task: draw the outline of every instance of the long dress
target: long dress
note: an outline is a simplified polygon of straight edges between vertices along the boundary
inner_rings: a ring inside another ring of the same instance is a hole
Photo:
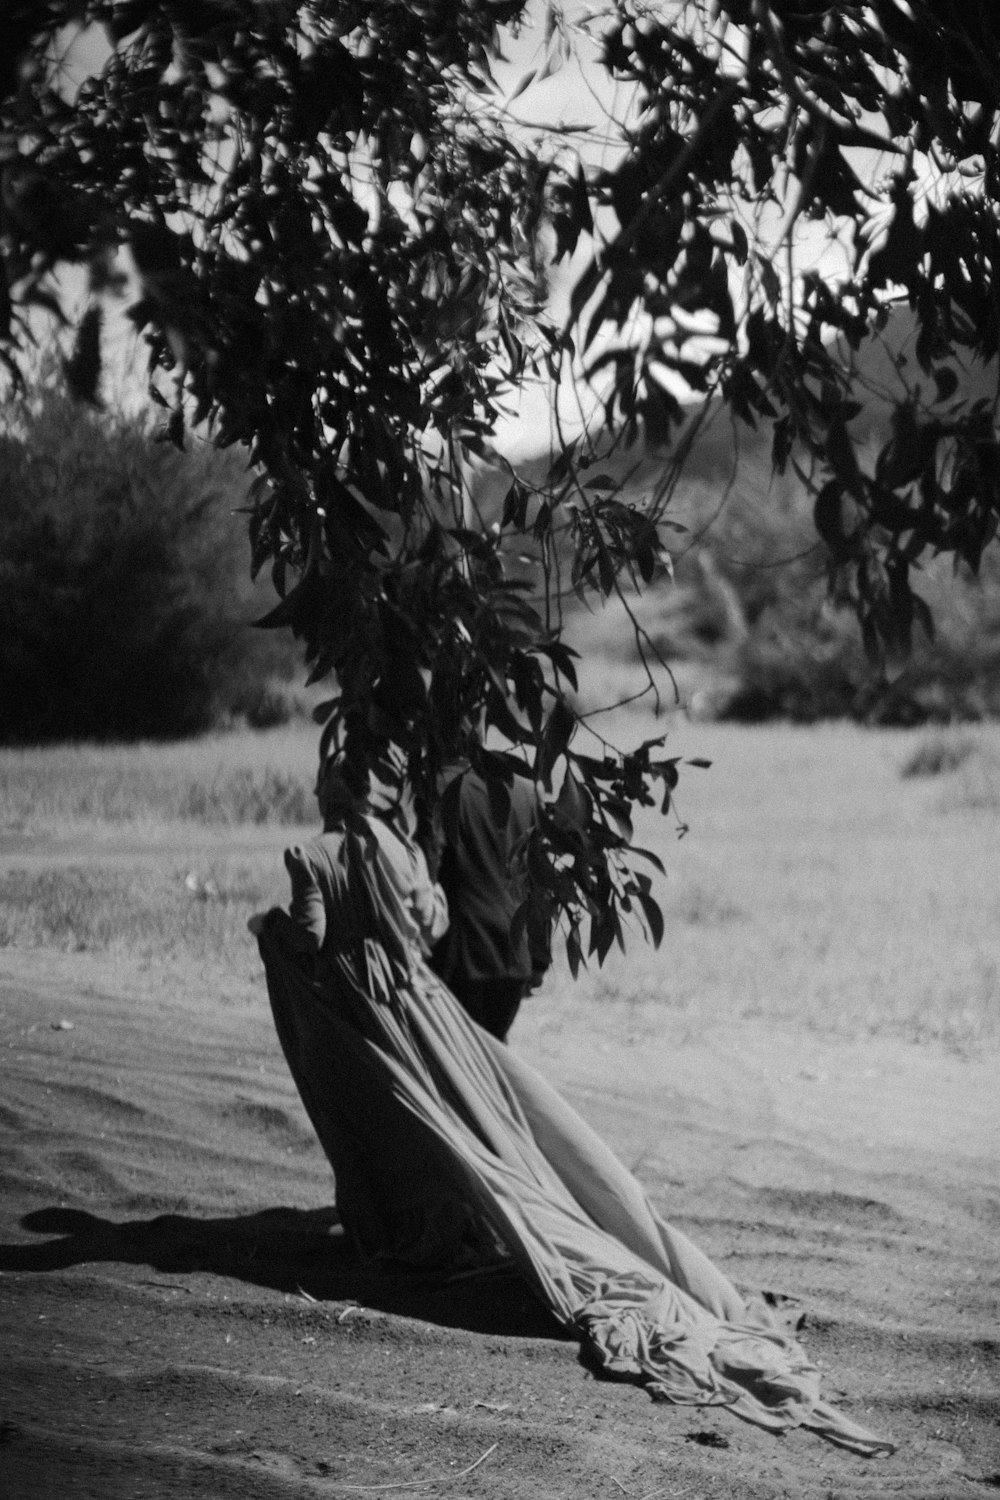
[[[290,913],[271,912],[258,936],[278,1036],[301,1097],[335,1174],[337,1210],[361,1257],[422,1266],[475,1266],[507,1256],[563,1325],[574,1330],[600,1368],[643,1384],[652,1396],[676,1403],[725,1406],[738,1416],[776,1432],[801,1426],[864,1455],[891,1452],[894,1444],[865,1430],[821,1397],[818,1370],[762,1303],[751,1306],[690,1239],[656,1213],[638,1182],[594,1132],[532,1067],[472,1022],[423,959],[440,915],[419,849],[370,823],[359,831],[337,833],[285,853],[294,891]]]

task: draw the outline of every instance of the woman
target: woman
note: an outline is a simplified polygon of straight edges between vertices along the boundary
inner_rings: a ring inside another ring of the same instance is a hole
[[[677,1402],[728,1406],[739,1416],[777,1432],[800,1425],[866,1455],[893,1448],[820,1399],[818,1371],[763,1304],[751,1307],[687,1237],[658,1217],[636,1180],[536,1072],[469,1018],[425,961],[446,920],[446,907],[414,842],[376,815],[335,766],[322,779],[323,837],[285,855],[293,889],[290,909],[255,920],[279,1039],[313,1124],[335,1171],[339,1215],[362,1257],[453,1269],[510,1260],[562,1323],[573,1328],[605,1371],[642,1382],[654,1397]]]

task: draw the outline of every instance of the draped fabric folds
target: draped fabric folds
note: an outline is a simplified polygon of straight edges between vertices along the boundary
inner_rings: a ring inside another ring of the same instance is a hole
[[[265,922],[260,944],[278,1037],[308,1113],[335,1173],[338,1213],[362,1256],[416,1266],[465,1268],[509,1258],[563,1325],[575,1330],[595,1362],[610,1374],[639,1381],[655,1397],[678,1403],[725,1405],[740,1417],[776,1432],[801,1425],[857,1452],[870,1455],[893,1449],[820,1397],[818,1371],[763,1303],[751,1308],[730,1282],[685,1235],[658,1216],[639,1184],[596,1134],[535,1070],[471,1021],[411,946],[399,941],[398,911],[371,858],[350,877],[367,885],[368,905],[389,933],[343,944],[311,962],[296,954],[280,919]],[[344,893],[345,868],[330,863],[329,878]]]

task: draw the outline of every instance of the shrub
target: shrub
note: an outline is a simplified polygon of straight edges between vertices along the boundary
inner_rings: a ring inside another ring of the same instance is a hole
[[[881,677],[864,656],[856,623],[849,610],[835,610],[824,604],[823,584],[805,585],[797,596],[792,590],[759,620],[735,652],[732,668],[739,684],[726,703],[723,716],[738,719],[778,717],[805,722],[838,717],[889,725],[980,721],[1000,715],[1000,563],[988,554],[978,578],[956,575],[948,563],[927,570],[918,588],[930,606],[935,626],[933,641],[914,628],[911,656],[889,680]]]
[[[838,718],[893,725],[979,720],[1000,715],[1000,558],[988,550],[977,578],[943,558],[931,563],[915,578],[914,589],[929,603],[936,631],[932,642],[915,626],[910,659],[888,680],[866,658],[852,608],[837,608],[828,601],[825,564],[812,527],[810,502],[800,487],[774,487],[761,460],[747,461],[738,489],[721,502],[722,480],[715,487],[705,480],[688,498],[691,546],[678,548],[674,582],[660,588],[650,635],[667,660],[699,662],[728,684],[714,699],[718,717],[746,722],[779,718],[801,722]]]
[[[152,441],[142,420],[110,420],[72,402],[49,384],[8,414],[0,439],[0,504],[4,510],[0,555],[0,741],[17,744],[65,738],[120,739],[178,737],[216,727],[235,717],[273,724],[284,702],[271,684],[295,671],[291,643],[247,627],[268,605],[255,601],[248,575],[248,552],[242,519],[231,514],[244,500],[247,475],[239,457],[204,446],[186,455]]]

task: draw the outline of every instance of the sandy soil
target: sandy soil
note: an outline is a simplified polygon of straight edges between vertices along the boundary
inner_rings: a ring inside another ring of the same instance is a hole
[[[7,950],[0,953],[0,1141],[0,1493],[8,1500],[70,1496],[176,1500],[438,1493],[467,1497],[686,1497],[942,1500],[1000,1491],[999,1112],[996,1063],[897,1042],[846,1042],[750,1020],[705,1036],[653,1003],[577,1008],[534,999],[515,1031],[514,1045],[543,1069],[636,1171],[659,1208],[694,1237],[741,1286],[795,1296],[806,1314],[804,1342],[824,1369],[827,1391],[867,1424],[898,1439],[894,1457],[864,1461],[799,1432],[779,1440],[717,1411],[655,1405],[636,1387],[596,1379],[517,1279],[375,1280],[358,1267],[335,1222],[331,1176],[302,1111],[276,1042],[262,987],[254,1006],[164,986],[134,965],[105,956]]]

